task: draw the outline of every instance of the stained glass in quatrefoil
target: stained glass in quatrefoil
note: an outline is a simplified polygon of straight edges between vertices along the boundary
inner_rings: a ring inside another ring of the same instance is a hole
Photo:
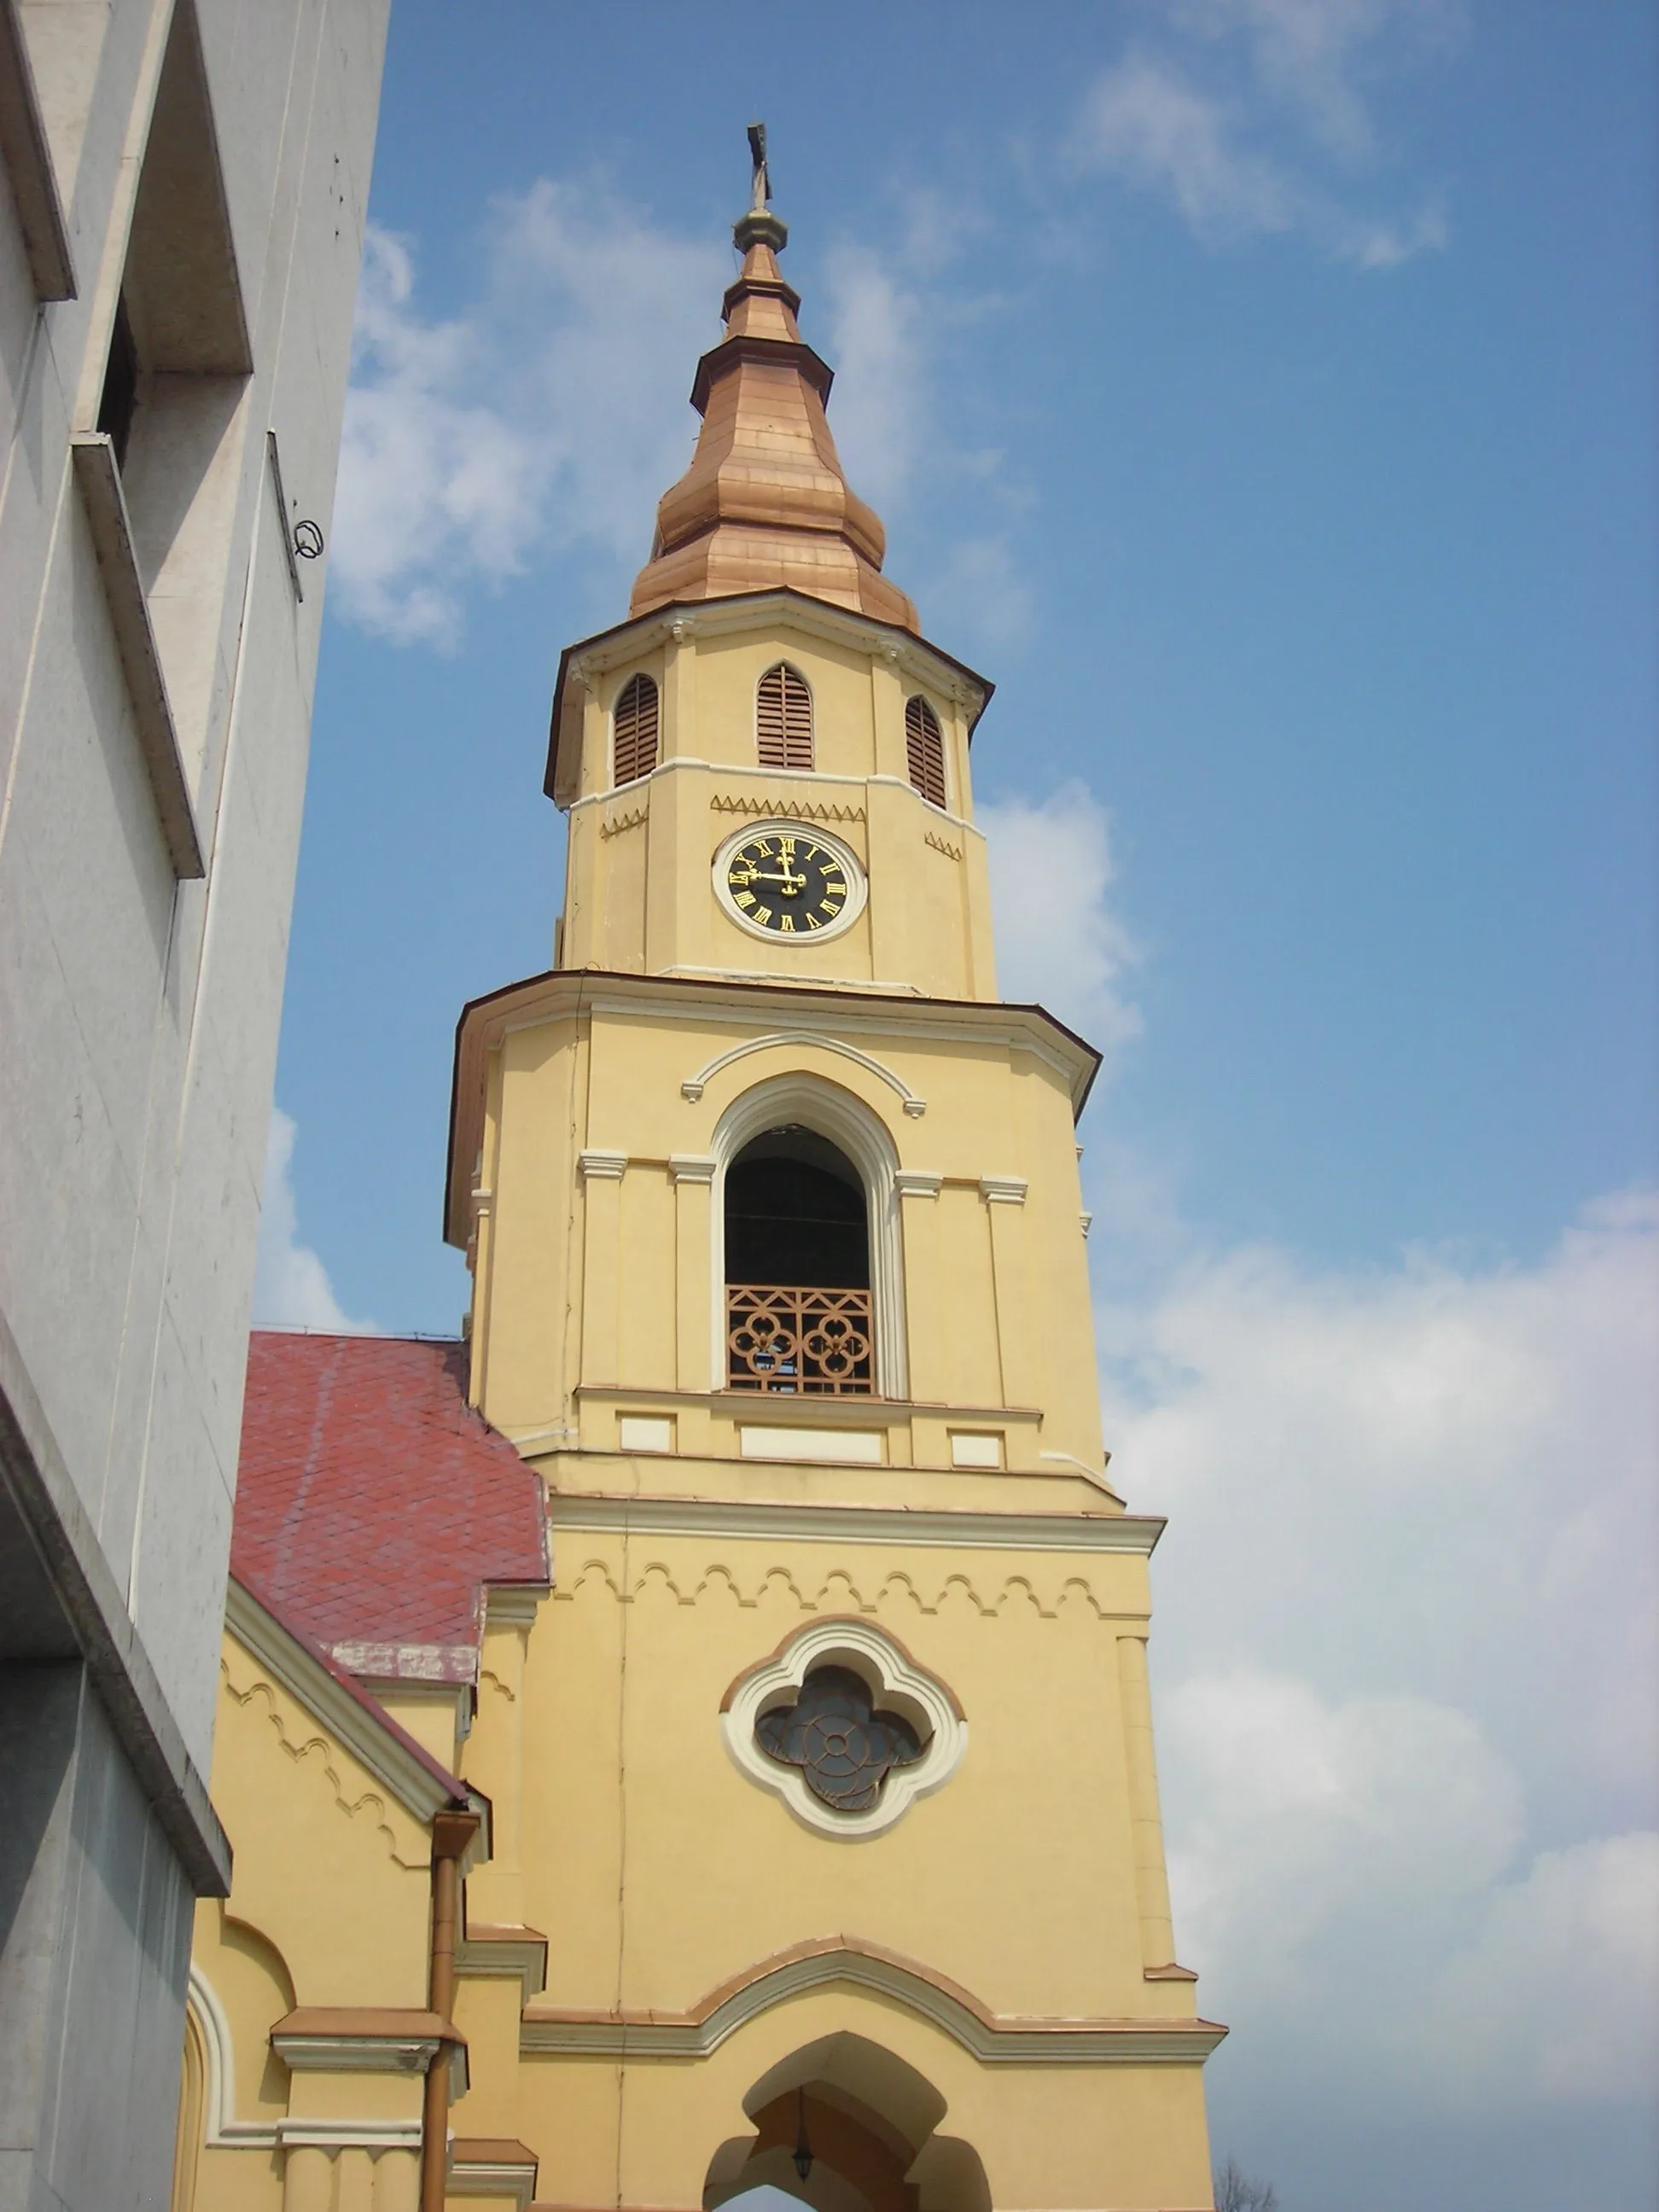
[[[917,1761],[924,1748],[915,1728],[899,1714],[876,1710],[866,1682],[849,1668],[830,1666],[810,1673],[793,1704],[762,1714],[756,1723],[756,1738],[762,1749],[775,1760],[799,1768],[814,1795],[836,1810],[850,1813],[869,1810],[876,1804],[889,1771]]]

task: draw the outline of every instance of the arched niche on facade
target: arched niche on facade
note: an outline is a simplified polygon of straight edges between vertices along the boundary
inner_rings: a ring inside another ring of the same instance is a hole
[[[744,1154],[773,1133],[801,1130],[822,1141],[855,1172],[863,1190],[876,1395],[897,1400],[908,1395],[902,1252],[896,1179],[898,1159],[891,1136],[878,1115],[840,1085],[805,1071],[793,1071],[765,1079],[739,1094],[718,1118],[710,1148],[715,1163],[711,1212],[712,1304],[714,1318],[714,1370],[719,1388],[726,1375],[726,1228],[728,1176]]]
[[[766,2070],[743,2099],[743,2110],[755,2132],[722,2142],[711,2161],[702,2197],[708,2212],[767,2184],[820,2212],[991,2212],[991,2199],[981,2162],[968,2143],[939,2133],[946,2102],[926,2076],[884,2046],[845,2030],[805,2044]]]

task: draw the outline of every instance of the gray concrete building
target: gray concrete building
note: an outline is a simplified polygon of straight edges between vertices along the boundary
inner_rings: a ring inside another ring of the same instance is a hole
[[[165,2206],[170,2179],[193,1899],[224,1892],[229,1850],[206,1790],[254,1256],[326,558],[304,558],[329,532],[388,0],[0,0],[0,2212]]]

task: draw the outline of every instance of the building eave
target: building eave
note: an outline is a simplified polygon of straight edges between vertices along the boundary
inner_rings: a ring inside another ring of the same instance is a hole
[[[477,1816],[479,1828],[465,1864],[489,1858],[491,1806],[489,1799],[441,1765],[374,1698],[270,1605],[233,1576],[227,1589],[226,1627],[253,1657],[393,1796],[409,1814],[426,1825],[444,1811],[464,1811]]]
[[[671,636],[676,625],[695,622],[708,634],[744,627],[773,605],[801,627],[833,635],[842,643],[863,635],[924,673],[930,660],[942,672],[934,683],[958,690],[968,710],[969,740],[994,691],[992,682],[940,647],[907,629],[786,586],[754,592],[671,602],[567,647],[561,656],[552,705],[544,791],[563,808],[576,797],[574,766],[580,744],[580,681],[572,690],[572,676],[599,672],[652,649]]]
[[[777,982],[640,975],[592,969],[552,969],[507,984],[465,1005],[457,1024],[446,1178],[444,1236],[457,1249],[465,1249],[471,1230],[472,1174],[482,1141],[487,1056],[510,1029],[581,1016],[602,1000],[673,1001],[673,1014],[684,1019],[701,1012],[765,1026],[786,1024],[793,1009],[810,1015],[834,1008],[836,1030],[890,1030],[924,1012],[930,1018],[943,1014],[975,1034],[1024,1032],[1022,1042],[1065,1075],[1074,1119],[1081,1115],[1101,1065],[1102,1054],[1042,1006],[1032,1004],[890,995],[865,991]]]

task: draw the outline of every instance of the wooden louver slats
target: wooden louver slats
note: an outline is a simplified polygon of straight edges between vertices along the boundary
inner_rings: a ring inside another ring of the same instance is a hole
[[[613,751],[614,782],[620,787],[650,774],[657,764],[659,729],[659,695],[657,684],[647,675],[637,674],[629,680],[617,701],[613,714]]]
[[[905,716],[908,776],[913,786],[929,803],[944,809],[947,799],[942,733],[939,720],[926,699],[917,694],[908,700]]]
[[[757,732],[759,765],[770,769],[811,771],[813,766],[812,697],[805,679],[793,667],[781,662],[767,671],[759,682],[757,701]]]

